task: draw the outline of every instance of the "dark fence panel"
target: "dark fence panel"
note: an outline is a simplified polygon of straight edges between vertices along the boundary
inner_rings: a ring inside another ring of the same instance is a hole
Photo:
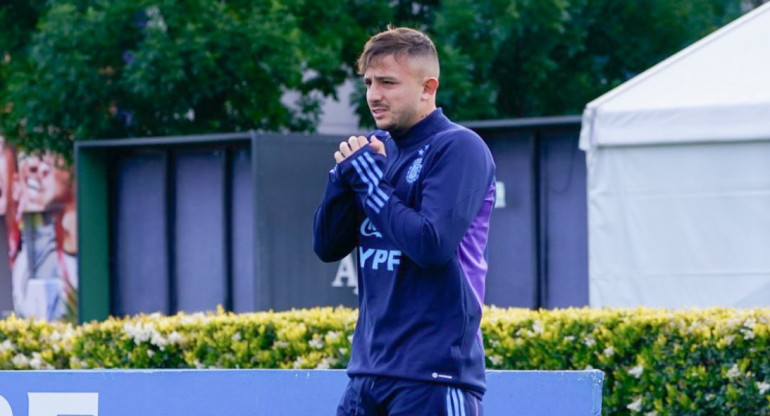
[[[232,276],[232,289],[233,311],[238,312],[253,311],[256,307],[255,297],[256,289],[254,258],[255,239],[254,234],[254,186],[251,150],[247,148],[233,149],[231,168],[232,187],[230,208],[231,216],[230,226],[231,230]]]
[[[533,308],[538,305],[536,252],[536,206],[532,197],[536,192],[536,169],[535,160],[531,157],[535,143],[533,132],[507,131],[488,132],[484,135],[495,160],[498,191],[497,207],[492,214],[488,247],[489,265],[485,303],[501,306],[516,306]]]
[[[321,200],[330,170],[334,165],[333,153],[338,145],[340,138],[328,136],[291,136],[272,135],[259,137],[255,150],[257,190],[257,249],[259,253],[260,308],[285,309],[295,307],[309,307],[321,305],[357,305],[357,297],[352,287],[337,288],[332,286],[340,264],[325,264],[318,260],[312,249],[312,223],[315,210]]]
[[[173,248],[174,272],[176,277],[174,291],[176,298],[175,309],[185,311],[215,310],[218,304],[230,308],[227,290],[229,276],[226,267],[226,257],[227,236],[230,230],[225,230],[225,188],[231,185],[225,183],[225,161],[226,149],[186,150],[173,152],[174,193],[172,195],[174,229]]]
[[[170,313],[168,285],[167,228],[165,213],[166,205],[166,157],[164,151],[148,149],[116,158],[111,185],[113,200],[112,226],[114,231],[113,248],[113,313],[117,315],[158,312]],[[89,221],[81,217],[80,221]]]
[[[213,310],[219,305],[238,312],[271,309],[279,310],[327,305],[357,306],[354,256],[333,264],[323,264],[312,251],[312,222],[315,209],[321,199],[339,137],[243,133],[228,135],[98,141],[78,145],[79,151],[103,151],[112,170],[108,179],[111,203],[111,240],[105,243],[111,254],[111,313],[120,315],[157,311],[167,313]],[[486,303],[500,306],[539,307],[583,306],[588,303],[585,156],[577,147],[580,126],[578,117],[467,123],[487,141],[497,165],[498,205],[492,215]]]
[[[503,120],[464,123],[480,134],[489,145],[497,166],[497,179],[505,188],[505,206],[493,211],[489,247],[490,266],[486,303],[500,306],[539,307],[549,308],[588,305],[588,272],[586,182],[585,154],[578,147],[580,116]]]
[[[586,173],[585,153],[578,149],[576,131],[572,130],[547,131],[543,133],[540,149],[540,205],[541,209],[540,234],[541,243],[544,247],[543,258],[544,269],[543,306],[550,308],[588,305],[588,262]]]

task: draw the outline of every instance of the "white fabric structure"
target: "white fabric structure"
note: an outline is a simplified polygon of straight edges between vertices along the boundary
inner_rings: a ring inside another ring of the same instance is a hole
[[[676,308],[719,306],[770,306],[770,2],[758,8],[588,104],[583,115],[580,147],[587,152],[589,232],[589,297],[591,306],[642,306]]]

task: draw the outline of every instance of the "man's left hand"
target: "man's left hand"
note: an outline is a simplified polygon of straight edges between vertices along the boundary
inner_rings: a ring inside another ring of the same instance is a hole
[[[341,142],[338,151],[334,153],[335,162],[339,164],[361,148],[367,145],[370,145],[374,151],[383,155],[386,155],[384,143],[378,139],[373,135],[370,142],[363,136],[352,136],[346,141]]]

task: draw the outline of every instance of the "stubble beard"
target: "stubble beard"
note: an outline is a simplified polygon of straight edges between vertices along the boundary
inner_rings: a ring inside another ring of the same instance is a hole
[[[387,119],[381,121],[375,119],[375,125],[380,129],[387,131],[395,136],[399,136],[409,130],[413,124],[409,124],[410,114],[401,113],[397,115],[393,113],[388,108],[389,116]]]

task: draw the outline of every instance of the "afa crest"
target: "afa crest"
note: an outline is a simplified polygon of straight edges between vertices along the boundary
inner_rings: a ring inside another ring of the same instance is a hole
[[[407,183],[412,183],[416,181],[419,176],[421,170],[423,165],[422,164],[423,158],[421,157],[414,160],[412,164],[409,168],[407,172],[406,179]]]
[[[423,165],[423,158],[430,145],[428,144],[418,151],[419,157],[413,161],[407,172],[406,179],[407,183],[411,184],[415,182],[419,176]]]

